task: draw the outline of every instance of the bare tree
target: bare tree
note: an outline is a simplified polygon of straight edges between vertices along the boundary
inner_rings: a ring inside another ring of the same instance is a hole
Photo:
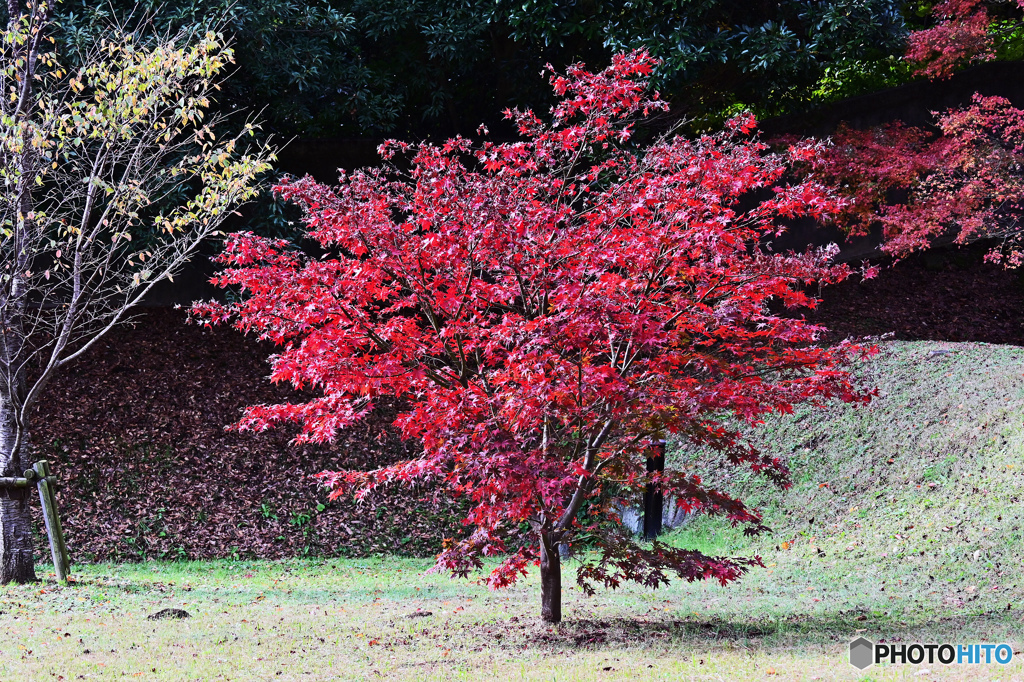
[[[233,54],[220,34],[196,30],[156,36],[147,22],[116,26],[75,60],[74,68],[63,68],[52,53],[47,4],[33,0],[22,8],[8,0],[8,22],[3,36],[0,69],[0,421],[0,475],[19,475],[28,467],[32,409],[53,373],[78,358],[120,322],[157,282],[171,278],[206,239],[215,234],[234,206],[254,196],[257,176],[269,168],[270,152],[240,153],[241,138],[254,132],[250,124],[238,135],[217,139],[218,119],[206,116],[210,98]],[[0,583],[35,580],[27,501],[7,490],[0,502]]]

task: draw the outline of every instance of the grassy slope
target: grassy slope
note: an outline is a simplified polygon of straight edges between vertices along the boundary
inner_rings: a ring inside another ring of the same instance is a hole
[[[776,534],[751,542],[718,522],[700,519],[668,537],[670,541],[715,552],[761,554],[767,566],[733,586],[675,584],[656,593],[630,588],[588,599],[566,588],[566,622],[558,629],[537,624],[537,575],[508,591],[495,594],[470,583],[424,574],[429,561],[400,559],[291,562],[101,565],[79,568],[79,583],[71,587],[9,586],[0,590],[0,678],[65,679],[261,679],[526,679],[549,680],[634,679],[962,680],[1024,678],[1024,655],[1018,653],[1011,667],[904,666],[858,672],[845,663],[845,645],[858,633],[890,641],[1011,641],[1022,651],[1019,476],[1024,475],[1024,348],[910,342],[887,345],[865,371],[882,395],[869,407],[807,411],[766,425],[760,434],[765,445],[790,458],[797,484],[784,494],[762,491],[739,475],[726,482],[757,496]],[[192,611],[189,621],[147,621],[144,616],[168,605]],[[430,617],[407,618],[416,608],[433,611]]]
[[[675,541],[711,543],[709,549],[759,551],[776,565],[776,571],[793,577],[809,568],[849,577],[849,586],[863,590],[912,591],[924,610],[1003,608],[1021,598],[1024,474],[1024,349],[1010,346],[925,342],[884,344],[863,370],[864,380],[880,391],[869,407],[833,406],[825,411],[808,407],[789,417],[770,420],[756,436],[761,447],[789,460],[795,485],[784,493],[759,487],[742,473],[722,482],[762,508],[775,534],[752,543],[716,523],[699,522],[684,530]]]

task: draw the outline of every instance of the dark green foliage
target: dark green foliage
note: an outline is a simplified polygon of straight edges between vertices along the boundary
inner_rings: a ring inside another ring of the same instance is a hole
[[[519,4],[509,3],[510,22],[518,39],[530,38],[550,44],[578,35],[587,40],[601,43],[611,52],[644,47],[664,61],[653,81],[692,117],[717,119],[737,110],[752,108],[762,116],[786,113],[825,97],[819,84],[842,73],[869,74],[884,87],[895,57],[901,53],[906,32],[902,11],[905,3],[895,0],[784,0],[780,2],[730,2],[721,0],[615,0],[604,2],[561,3],[556,0],[532,0]]]
[[[81,0],[68,0],[58,7],[63,43],[68,47],[88,42],[98,27],[115,16],[121,19],[150,12],[164,28],[206,24],[234,36],[238,70],[227,82],[221,104],[227,109],[262,109],[268,130],[307,137],[441,136],[471,133],[482,121],[504,134],[495,112],[507,106],[525,105],[543,108],[550,92],[538,74],[547,61],[559,68],[580,59],[599,67],[615,52],[643,46],[665,61],[654,79],[681,114],[709,124],[738,109],[751,108],[763,116],[789,112],[813,104],[904,81],[908,77],[898,62],[906,32],[904,13],[914,21],[914,8],[899,0],[798,0],[738,2],[723,0],[461,0],[454,2],[395,0],[384,3],[367,0],[219,0],[117,1],[101,6]]]
[[[262,118],[270,130],[316,132],[330,111],[343,101],[334,85],[339,82],[359,83],[346,43],[356,23],[352,16],[332,8],[326,1],[295,2],[290,0],[254,0],[250,2],[175,0],[170,2],[113,0],[108,4],[91,3],[84,0],[67,0],[57,7],[56,20],[60,27],[59,41],[63,50],[73,54],[76,48],[91,44],[102,30],[113,21],[130,23],[150,16],[157,30],[171,30],[190,26],[222,31],[233,38],[236,55],[236,70],[228,78],[220,104],[227,110],[263,111]]]

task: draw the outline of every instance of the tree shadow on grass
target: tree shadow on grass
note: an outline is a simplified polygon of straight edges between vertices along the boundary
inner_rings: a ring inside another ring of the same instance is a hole
[[[570,619],[556,626],[532,622],[520,622],[515,619],[482,627],[477,635],[496,644],[509,644],[510,640],[541,649],[595,649],[623,646],[693,646],[714,648],[719,645],[760,647],[832,645],[837,642],[847,642],[863,634],[878,641],[903,642],[934,642],[967,630],[978,633],[1015,627],[1021,616],[1003,612],[957,614],[931,621],[911,622],[873,615],[864,610],[855,609],[822,616],[796,614],[781,618],[767,618],[746,620],[725,618],[651,619],[634,618]]]
[[[543,648],[549,647],[596,648],[621,645],[639,646],[689,642],[728,641],[737,642],[755,640],[774,634],[775,630],[770,623],[744,622],[716,619],[663,620],[631,618],[609,618],[605,619],[577,619],[567,620],[555,627],[536,624],[524,633],[526,643]]]

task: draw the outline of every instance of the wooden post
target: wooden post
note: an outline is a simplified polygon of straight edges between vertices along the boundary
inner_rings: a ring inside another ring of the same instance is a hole
[[[644,496],[644,537],[648,540],[654,540],[660,535],[662,527],[663,505],[663,492],[661,486],[650,482],[646,488]],[[656,440],[651,443],[651,455],[646,459],[647,472],[652,473],[659,473],[664,471],[666,444],[665,440]]]
[[[56,477],[51,475],[48,462],[44,461],[42,463],[47,473],[47,479],[52,505],[54,512],[54,522],[56,527],[58,547],[61,555],[64,569],[65,581],[70,577],[70,568],[71,564],[60,517],[58,510],[56,498]]]
[[[33,469],[39,494],[56,575],[59,582],[66,583],[70,567],[70,562],[59,518],[53,486],[54,479],[51,475],[48,462],[44,460],[35,464]],[[30,472],[26,471],[27,479]]]

